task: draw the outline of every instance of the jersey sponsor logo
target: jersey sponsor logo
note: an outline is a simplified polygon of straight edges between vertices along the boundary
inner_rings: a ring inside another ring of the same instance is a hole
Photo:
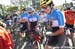
[[[30,18],[29,21],[32,22],[37,21],[37,18]]]
[[[29,19],[27,17],[23,17],[23,19]]]
[[[58,27],[59,25],[58,21],[57,20],[53,20],[55,21],[52,21],[52,27]]]

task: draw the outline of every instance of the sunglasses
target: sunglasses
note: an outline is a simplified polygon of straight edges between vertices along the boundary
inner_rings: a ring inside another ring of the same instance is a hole
[[[32,12],[27,12],[30,14],[34,12],[35,11],[30,11]]]
[[[33,12],[28,12],[30,14]]]
[[[28,12],[29,14],[33,12]]]
[[[46,9],[47,9],[47,6],[41,8]]]
[[[45,9],[50,8],[50,6],[44,6],[41,8]]]

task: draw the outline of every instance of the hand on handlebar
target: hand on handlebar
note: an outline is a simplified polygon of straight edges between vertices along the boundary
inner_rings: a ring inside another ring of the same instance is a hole
[[[46,35],[49,36],[54,36],[54,33],[50,32],[46,32]]]

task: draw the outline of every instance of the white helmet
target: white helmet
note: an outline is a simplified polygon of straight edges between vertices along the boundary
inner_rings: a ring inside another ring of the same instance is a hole
[[[27,12],[30,12],[35,11],[34,8],[29,7],[28,9],[27,7]]]

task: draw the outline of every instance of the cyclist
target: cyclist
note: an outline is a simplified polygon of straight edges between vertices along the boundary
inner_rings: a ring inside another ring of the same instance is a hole
[[[35,12],[33,8],[29,8],[27,9],[29,14],[28,18],[29,24],[30,22],[30,26],[31,32],[34,28],[35,30],[38,24],[39,19],[39,15]]]
[[[21,10],[21,16],[20,23],[21,23],[20,27],[20,31],[21,31],[20,35],[23,35],[23,32],[26,30],[28,30],[28,13],[24,11],[26,11],[25,7],[24,9]]]
[[[67,28],[70,28],[70,32],[71,32],[70,36],[72,40],[73,43],[74,33],[74,27],[75,15],[75,8],[74,7],[70,8],[72,9],[68,8],[67,9],[65,12],[66,25]],[[74,47],[74,44],[73,45]]]
[[[34,39],[39,37],[38,34],[39,36],[37,29],[38,25],[37,27],[39,19],[39,15],[37,14],[33,8],[28,8],[27,10],[29,14],[28,19],[30,26],[30,34],[28,35],[32,36],[30,35],[34,35],[33,38],[34,40],[38,40],[36,39]],[[37,48],[36,44],[34,45],[36,49]],[[36,41],[34,42],[36,43]]]
[[[52,28],[52,35],[51,33],[48,41],[48,44],[44,47],[47,49],[49,49],[49,46],[62,46],[65,39],[64,30],[65,25],[64,20],[63,14],[58,10],[53,8],[54,6],[53,1],[51,0],[41,0],[41,6],[44,12],[47,13],[47,19],[45,19],[52,22],[52,26],[51,24]]]

